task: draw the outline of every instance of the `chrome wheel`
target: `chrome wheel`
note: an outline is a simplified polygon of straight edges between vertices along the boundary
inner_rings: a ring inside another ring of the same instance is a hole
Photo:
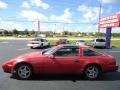
[[[86,68],[88,69],[85,70],[85,74],[88,79],[96,79],[99,75],[99,71],[98,67],[94,66],[90,66]]]
[[[31,70],[30,66],[26,65],[20,65],[17,70],[17,76],[21,79],[26,79],[30,78],[32,74],[32,70]]]

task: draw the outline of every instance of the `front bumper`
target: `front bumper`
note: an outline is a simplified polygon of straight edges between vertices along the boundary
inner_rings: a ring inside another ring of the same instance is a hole
[[[40,47],[40,44],[27,44],[27,46],[32,47]]]
[[[2,67],[4,72],[8,73],[12,73],[13,71],[13,65],[9,64],[3,64]]]

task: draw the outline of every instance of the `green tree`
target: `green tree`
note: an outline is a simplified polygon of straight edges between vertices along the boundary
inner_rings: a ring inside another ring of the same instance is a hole
[[[10,33],[6,30],[3,30],[3,35],[6,36]]]
[[[33,30],[28,33],[31,35],[35,35],[36,32]]]
[[[28,29],[25,29],[24,32],[25,35],[28,35],[29,33]]]
[[[15,30],[14,28],[13,33],[15,35],[19,34],[19,32],[16,28]]]

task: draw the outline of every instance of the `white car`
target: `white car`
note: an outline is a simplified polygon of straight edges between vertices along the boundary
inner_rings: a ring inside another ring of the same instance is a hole
[[[104,39],[94,39],[92,43],[92,45],[94,48],[97,47],[102,47],[106,48],[106,40]]]
[[[84,40],[83,40],[78,40],[77,42],[76,40],[76,45],[82,46],[87,44],[86,43]]]
[[[46,46],[49,46],[50,44],[46,39],[36,38],[34,39],[30,41],[28,41],[30,42],[26,45],[31,48],[35,48],[39,47],[42,48]]]

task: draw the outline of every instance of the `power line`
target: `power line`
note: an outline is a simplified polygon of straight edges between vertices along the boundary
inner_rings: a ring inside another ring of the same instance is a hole
[[[64,22],[52,21],[39,21],[42,23],[57,23],[70,24],[97,24],[97,22],[90,23],[88,22],[89,23],[79,22],[74,22],[68,23],[70,22]],[[4,19],[0,21],[1,22],[7,22],[11,21],[16,22],[37,22],[39,20],[35,19],[37,20],[29,20],[19,19],[21,20],[13,19]]]

